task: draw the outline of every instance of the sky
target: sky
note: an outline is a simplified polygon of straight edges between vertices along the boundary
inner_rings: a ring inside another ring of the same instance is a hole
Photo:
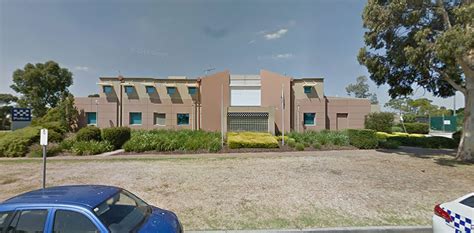
[[[14,93],[10,88],[13,71],[27,64],[54,60],[73,73],[74,83],[70,90],[76,96],[85,96],[98,92],[97,80],[99,76],[163,77],[176,75],[194,78],[204,75],[204,70],[214,68],[212,72],[228,70],[233,74],[258,74],[261,68],[297,78],[306,77],[325,77],[325,96],[347,96],[345,87],[361,75],[369,75],[366,68],[358,63],[356,56],[363,43],[364,30],[361,16],[366,0],[314,0],[310,1],[274,0],[231,1],[227,0],[187,0],[166,1],[136,0],[99,1],[79,0],[45,0],[41,1],[9,0],[0,0],[0,93]],[[454,98],[437,98],[418,88],[413,98],[431,98],[435,104],[452,108]],[[387,86],[376,87],[370,80],[371,90],[376,93],[382,105],[390,99]],[[456,97],[457,108],[464,105],[463,97],[459,92]]]

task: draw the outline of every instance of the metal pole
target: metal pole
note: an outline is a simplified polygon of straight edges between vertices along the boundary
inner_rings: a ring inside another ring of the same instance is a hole
[[[44,144],[42,149],[43,153],[43,177],[42,188],[45,189],[46,179],[46,147]]]
[[[454,97],[453,102],[453,106],[454,104],[453,109],[453,116],[456,116],[456,91]]]
[[[221,84],[221,145],[224,146],[224,112],[223,95],[223,84]]]
[[[282,143],[283,147],[285,145],[285,141],[284,136],[285,136],[284,121],[284,93],[283,89],[284,87],[282,83],[281,96],[281,108],[282,124]]]

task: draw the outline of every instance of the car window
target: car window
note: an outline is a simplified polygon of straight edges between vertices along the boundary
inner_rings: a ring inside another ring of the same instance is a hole
[[[64,210],[59,210],[55,212],[54,224],[53,233],[92,233],[99,232],[95,225],[91,222],[89,218],[82,214],[77,212]]]
[[[474,196],[471,196],[461,201],[460,203],[470,207],[473,208],[474,208]]]
[[[8,233],[14,233],[18,232],[25,233],[41,233],[44,231],[44,227],[47,216],[48,210],[23,210],[16,214],[9,226],[7,230]]]
[[[0,232],[4,232],[2,231],[7,227],[5,226],[7,223],[7,219],[14,213],[12,212],[0,212]]]

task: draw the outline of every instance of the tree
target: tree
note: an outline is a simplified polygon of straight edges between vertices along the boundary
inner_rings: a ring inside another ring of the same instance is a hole
[[[33,125],[40,125],[44,123],[55,122],[59,122],[63,127],[69,131],[74,131],[78,128],[77,123],[79,114],[76,107],[74,105],[74,96],[71,94],[69,94],[59,102],[56,107],[48,109],[46,114],[43,117],[34,119]]]
[[[392,98],[413,94],[413,86],[417,85],[437,96],[446,97],[454,95],[456,90],[465,95],[465,116],[463,124],[463,134],[459,146],[456,158],[462,160],[474,160],[474,50],[474,7],[473,0],[454,0],[450,1],[436,0],[369,0],[363,12],[363,20],[364,26],[367,30],[364,35],[365,47],[361,48],[358,55],[359,62],[367,67],[371,79],[378,85],[386,84],[390,86],[389,93]]]
[[[6,94],[0,93],[0,129],[7,129],[7,114],[8,116],[11,112],[13,107],[10,104],[14,103],[19,100],[18,99],[17,97],[10,94]]]
[[[406,114],[407,113],[413,113],[413,111],[410,106],[409,103],[409,102],[414,101],[410,98],[408,97],[404,97],[400,98],[394,98],[389,100],[384,106],[392,109],[400,113]]]
[[[370,93],[369,90],[369,85],[367,84],[368,78],[365,76],[358,76],[355,84],[350,84],[346,87],[346,91],[349,96],[353,93],[356,98],[369,98],[371,104],[378,104],[378,102],[377,97],[375,93]]]
[[[18,103],[23,107],[28,107],[32,108],[33,115],[36,117],[40,117],[47,113],[48,108],[56,107],[60,100],[69,94],[68,87],[72,85],[73,81],[72,77],[72,73],[65,68],[61,68],[55,61],[48,61],[45,63],[38,63],[34,65],[30,63],[25,65],[24,69],[17,69],[13,74],[13,83],[10,87],[15,91],[22,95]]]

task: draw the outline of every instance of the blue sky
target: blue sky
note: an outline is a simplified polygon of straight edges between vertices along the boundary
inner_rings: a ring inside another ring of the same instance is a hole
[[[116,76],[120,73],[125,76],[165,77],[172,75],[184,75],[190,77],[202,76],[207,68],[214,68],[218,71],[228,69],[235,74],[257,74],[261,68],[295,77],[325,77],[325,94],[332,96],[346,96],[345,87],[360,75],[368,75],[366,68],[358,64],[356,57],[359,48],[363,46],[363,30],[361,14],[366,1],[355,0],[273,1],[269,0],[255,1],[200,0],[178,1],[148,1],[140,0],[108,1],[73,0],[69,1],[49,0],[42,1],[0,0],[0,93],[13,93],[10,88],[12,72],[30,62],[34,63],[55,60],[74,73],[74,84],[70,89],[77,97],[99,92],[96,83],[99,76]],[[446,99],[434,98],[420,89],[414,96],[432,98],[436,104],[452,108],[453,98]],[[387,87],[377,87],[371,83],[372,90],[376,92],[382,105],[388,100]],[[457,107],[463,106],[463,97],[457,94]]]

